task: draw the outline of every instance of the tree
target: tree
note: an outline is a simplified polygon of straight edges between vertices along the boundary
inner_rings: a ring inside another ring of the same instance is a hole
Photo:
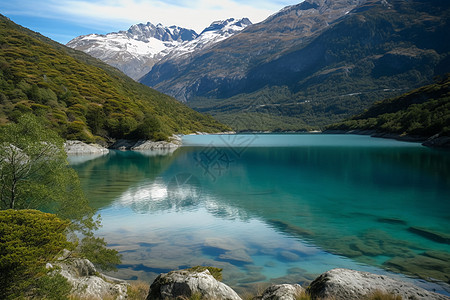
[[[92,262],[100,267],[105,266],[109,268],[120,262],[120,256],[116,250],[106,249],[106,243],[92,243],[97,240],[92,232],[100,226],[100,218],[94,219],[94,211],[90,206],[83,192],[76,172],[68,166],[67,155],[63,148],[64,142],[56,133],[43,125],[44,121],[31,114],[27,114],[20,117],[17,123],[11,123],[0,129],[0,210],[13,209],[35,209],[56,214],[60,219],[70,221],[70,232],[78,231],[78,234],[72,234],[74,241],[80,236],[82,240],[77,250],[82,256],[90,255],[90,251],[96,251],[103,255],[92,255]],[[89,242],[90,247],[82,247]]]
[[[37,117],[28,114],[19,118],[18,123],[11,123],[0,129],[0,209],[36,209],[56,213],[60,218],[72,220],[74,226],[87,231],[94,229],[96,225],[92,218],[94,211],[90,208],[87,200],[82,192],[76,172],[68,166],[67,157],[63,147],[64,142],[54,131],[47,129]]]

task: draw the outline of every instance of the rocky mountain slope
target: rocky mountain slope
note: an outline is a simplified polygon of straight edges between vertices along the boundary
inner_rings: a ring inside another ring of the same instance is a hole
[[[199,34],[192,30],[174,26],[166,27],[161,24],[155,26],[151,23],[133,25],[127,31],[123,31],[111,33],[105,35],[93,34],[76,37],[66,45],[72,48],[83,51],[117,68],[135,80],[139,79],[150,71],[153,65],[169,54],[178,56],[202,49],[229,37],[245,28],[245,27],[251,23],[247,18],[239,20],[231,19],[213,22],[209,27]]]
[[[152,71],[142,78],[141,82],[173,96],[199,111],[210,113],[238,130],[296,130],[322,126],[361,112],[375,101],[396,95],[431,82],[434,76],[450,71],[448,60],[450,47],[447,37],[449,29],[450,3],[442,0],[334,0],[307,0],[299,4],[288,7],[273,15],[261,23],[249,26],[241,32],[207,49],[195,52],[187,58],[164,59],[153,67]]]
[[[175,133],[203,131],[210,132],[228,130],[226,126],[220,124],[210,117],[203,116],[172,98],[134,81],[116,69],[84,53],[59,44],[39,34],[17,25],[0,14],[0,125],[15,120],[24,113],[33,113],[47,119],[50,125],[64,138],[104,143],[113,139],[125,138],[136,139],[164,139]]]

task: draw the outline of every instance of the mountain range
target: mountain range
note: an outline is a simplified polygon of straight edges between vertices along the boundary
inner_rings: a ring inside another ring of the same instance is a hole
[[[120,69],[135,79],[166,94],[170,95],[200,112],[209,114],[238,131],[255,130],[283,131],[321,129],[328,125],[362,112],[375,102],[387,98],[396,96],[423,85],[431,83],[434,77],[450,72],[450,43],[448,39],[450,12],[450,2],[441,0],[306,0],[298,4],[286,7],[260,23],[252,24],[248,19],[219,21],[212,24],[198,35],[191,30],[174,27],[154,26],[150,23],[134,25],[127,31],[105,35],[92,35],[76,38],[67,45],[89,53]],[[144,49],[139,53],[132,49]],[[129,45],[141,44],[134,48]]]
[[[150,72],[142,78],[141,82],[185,102],[198,111],[211,114],[219,120],[238,130],[295,130],[319,128],[361,112],[376,101],[397,95],[431,82],[434,76],[450,72],[450,43],[448,38],[450,14],[450,2],[441,0],[307,0],[299,4],[287,7],[258,24],[250,25],[240,32],[208,48],[196,51],[187,57],[168,57],[155,64]]]
[[[153,65],[167,56],[174,57],[181,57],[195,51],[199,51],[225,39],[238,32],[251,24],[250,20],[246,18],[238,20],[231,18],[226,20],[213,22],[210,26],[206,28],[198,35],[194,30],[173,26],[167,27],[161,24],[154,25],[149,22],[146,24],[137,24],[132,26],[126,31],[113,32],[105,35],[93,34],[76,37],[67,43],[68,46],[74,49],[83,51],[117,68],[133,79],[138,80],[152,69]]]
[[[31,113],[45,118],[50,126],[66,139],[76,139],[91,142],[107,143],[119,138],[163,140],[175,133],[190,133],[198,131],[213,132],[229,130],[229,127],[220,124],[212,118],[194,111],[178,101],[133,80],[118,70],[83,52],[64,46],[26,28],[19,26],[0,14],[0,125],[17,120],[22,114]],[[185,36],[190,34],[174,28],[172,35],[161,32],[163,38],[174,39],[176,35]]]

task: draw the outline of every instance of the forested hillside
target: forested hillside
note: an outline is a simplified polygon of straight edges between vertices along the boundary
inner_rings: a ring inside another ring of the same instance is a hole
[[[0,125],[15,120],[21,115],[27,112],[32,112],[36,115],[45,117],[59,134],[66,139],[78,139],[91,142],[104,142],[115,138],[152,139],[158,140],[165,139],[173,133],[186,133],[198,131],[215,132],[230,129],[211,118],[196,112],[170,97],[136,82],[126,76],[116,69],[88,55],[57,43],[39,34],[17,25],[4,16],[0,16]]]
[[[328,127],[329,130],[373,130],[380,133],[390,133],[404,135],[423,137],[427,138],[438,134],[441,136],[450,136],[450,77],[448,74],[445,78],[440,80],[433,84],[425,86],[395,98],[385,100],[376,103],[365,112],[341,123],[335,124]]]

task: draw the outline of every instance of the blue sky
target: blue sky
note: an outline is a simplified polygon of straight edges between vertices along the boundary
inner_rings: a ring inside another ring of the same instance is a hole
[[[133,24],[150,22],[154,24],[161,23],[167,26],[176,25],[196,30],[199,33],[213,21],[226,19],[231,17],[238,18],[247,17],[254,23],[259,22],[286,6],[300,3],[303,0],[156,0],[0,0],[0,13],[8,17],[13,21],[23,26],[31,29],[64,44],[76,36],[94,33],[102,34],[122,30],[126,30]]]

